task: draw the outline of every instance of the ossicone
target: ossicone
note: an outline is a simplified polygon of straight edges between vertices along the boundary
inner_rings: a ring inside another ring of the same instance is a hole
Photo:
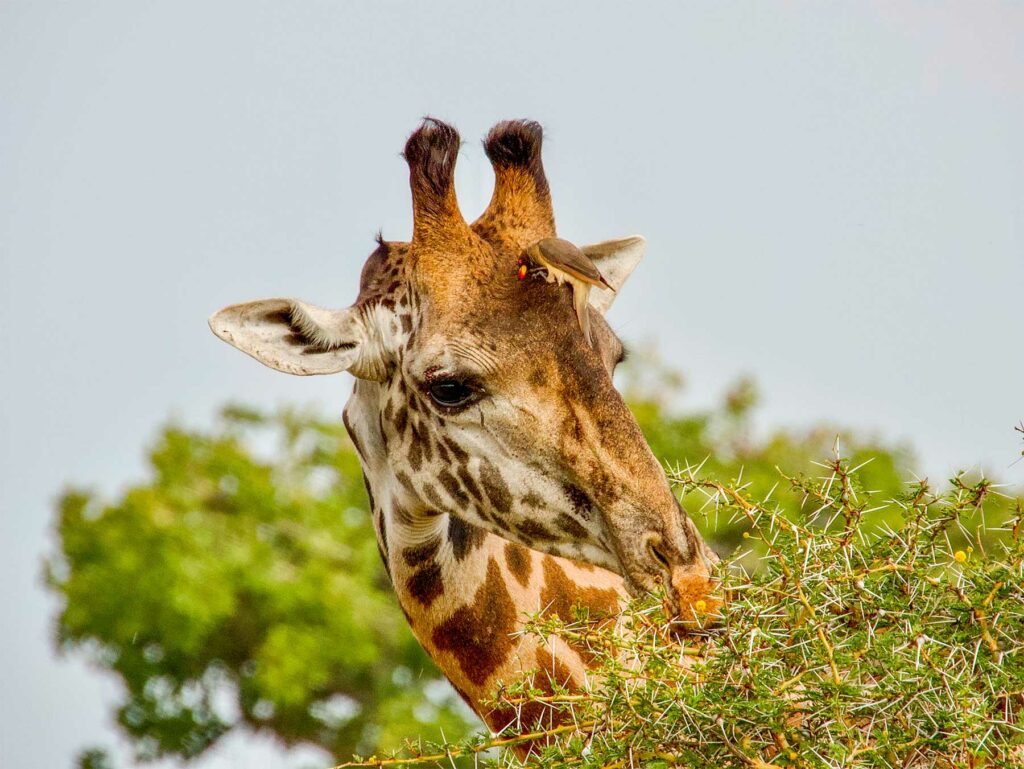
[[[488,207],[474,223],[473,228],[480,236],[498,246],[518,252],[532,242],[555,235],[555,224],[549,188],[542,161],[543,130],[540,124],[531,120],[506,120],[495,125],[484,140],[484,149],[493,166],[495,177],[494,191]]]
[[[416,131],[407,139],[403,155],[409,166],[413,209],[413,242],[422,244],[439,232],[463,229],[467,226],[460,213],[455,193],[454,174],[460,143],[459,135],[455,128],[428,116]]]
[[[410,168],[410,178],[415,190],[417,186],[424,185],[435,195],[443,195],[453,183],[455,164],[461,141],[457,130],[450,125],[430,117],[425,117],[421,125],[407,140],[403,154]]]
[[[507,120],[496,124],[490,131],[484,141],[485,153],[496,169],[507,169],[516,167],[526,170],[531,176],[538,191],[547,192],[548,187],[542,163],[543,128],[538,122],[530,120]]]

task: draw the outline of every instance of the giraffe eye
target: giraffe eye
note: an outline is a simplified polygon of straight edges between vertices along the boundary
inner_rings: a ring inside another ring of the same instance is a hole
[[[441,379],[430,383],[428,390],[430,397],[438,406],[448,409],[460,408],[469,404],[476,394],[473,388],[463,381],[454,379]]]

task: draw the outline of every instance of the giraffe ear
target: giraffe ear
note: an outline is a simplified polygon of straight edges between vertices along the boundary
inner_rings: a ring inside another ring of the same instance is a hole
[[[273,369],[295,375],[313,375],[332,374],[347,370],[359,378],[379,380],[385,376],[386,367],[379,335],[367,320],[371,313],[357,307],[338,310],[330,310],[292,299],[267,299],[228,306],[213,314],[208,322],[215,335]]]
[[[584,246],[580,250],[589,257],[615,291],[595,287],[590,296],[590,304],[594,309],[603,314],[608,310],[622,286],[642,258],[645,247],[645,239],[640,236],[633,236],[622,239],[611,240]]]

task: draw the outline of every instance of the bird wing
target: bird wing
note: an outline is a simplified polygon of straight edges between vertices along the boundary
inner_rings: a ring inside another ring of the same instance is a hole
[[[585,283],[603,288],[611,288],[591,259],[584,254],[578,247],[568,241],[557,238],[547,238],[538,242],[537,246],[541,256],[549,267],[560,270]]]
[[[590,288],[582,286],[573,286],[573,294],[574,308],[583,334],[588,344],[593,348],[593,341],[590,328],[589,309],[589,301]]]

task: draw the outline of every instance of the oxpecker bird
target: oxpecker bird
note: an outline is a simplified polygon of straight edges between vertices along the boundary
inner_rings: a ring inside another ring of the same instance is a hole
[[[521,280],[528,274],[530,265],[546,269],[548,282],[567,283],[571,286],[573,294],[573,302],[580,326],[588,343],[592,346],[588,310],[589,295],[592,287],[604,288],[614,292],[614,288],[608,283],[590,258],[571,242],[557,238],[546,238],[536,242],[525,249],[519,260],[519,276]]]

